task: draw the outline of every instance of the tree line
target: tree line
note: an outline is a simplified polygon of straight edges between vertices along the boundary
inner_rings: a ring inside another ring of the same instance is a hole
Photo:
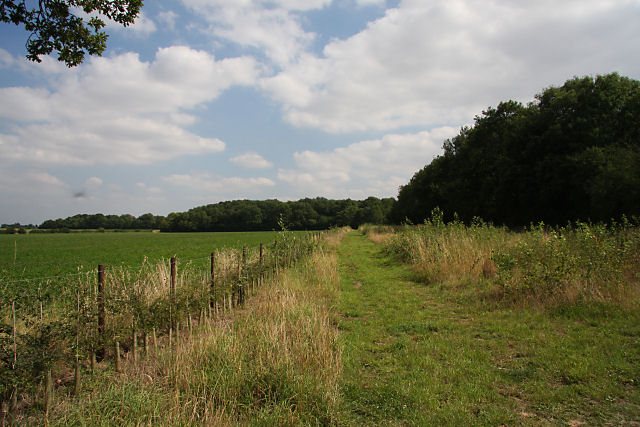
[[[184,212],[171,213],[165,217],[147,213],[136,218],[132,215],[79,214],[64,219],[46,220],[38,228],[57,231],[79,229],[158,229],[171,232],[200,231],[266,231],[280,229],[281,222],[287,229],[300,230],[327,229],[334,226],[350,226],[355,228],[364,223],[381,224],[385,222],[395,201],[392,197],[380,199],[372,197],[360,201],[348,199],[342,200],[332,200],[318,197],[284,202],[276,200],[244,200],[226,201],[194,208]]]
[[[543,221],[550,224],[563,225],[570,221],[608,221],[626,216],[640,215],[640,82],[614,73],[595,77],[573,78],[560,87],[549,87],[535,97],[535,101],[526,105],[513,101],[502,102],[495,108],[489,108],[476,117],[473,126],[463,127],[457,136],[444,142],[444,153],[415,174],[409,182],[400,189],[397,202],[391,214],[391,221],[422,223],[437,206],[451,218],[454,214],[462,220],[470,221],[475,217],[510,226],[520,226]]]

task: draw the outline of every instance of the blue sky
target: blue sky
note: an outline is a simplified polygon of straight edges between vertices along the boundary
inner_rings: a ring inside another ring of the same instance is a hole
[[[291,201],[302,197],[355,198],[396,196],[398,187],[441,152],[442,143],[486,108],[508,98],[527,102],[544,88],[577,76],[615,72],[640,79],[640,0],[489,0],[173,0],[147,3],[135,25],[128,28],[108,25],[108,48],[102,57],[88,57],[83,65],[70,70],[51,57],[36,65],[24,60],[26,31],[3,23],[0,30],[0,223],[35,223],[79,213],[130,214],[165,214],[223,200],[276,198]]]

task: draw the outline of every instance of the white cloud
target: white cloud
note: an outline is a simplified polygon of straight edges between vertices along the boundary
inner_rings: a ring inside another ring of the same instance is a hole
[[[312,151],[308,150],[294,154],[296,169],[278,169],[278,179],[292,186],[300,196],[322,194],[332,197],[352,197],[359,198],[371,195],[382,197],[396,196],[399,185],[405,184],[412,175],[442,152],[442,145],[444,140],[457,134],[456,128],[444,127],[428,131],[411,134],[391,134],[375,140],[362,141],[328,151]]]
[[[454,125],[467,122],[486,107],[507,99],[530,100],[534,94],[551,84],[560,84],[573,76],[616,71],[640,78],[640,32],[636,30],[640,12],[637,1],[581,0],[527,2],[499,0],[489,2],[476,0],[404,0],[397,8],[387,10],[385,16],[369,24],[365,30],[345,40],[333,40],[325,46],[321,56],[300,55],[279,74],[264,79],[260,86],[282,105],[286,119],[294,125],[317,128],[332,132],[397,129],[406,126]]]
[[[29,169],[24,170],[20,169],[3,169],[0,172],[0,188],[3,193],[26,194],[32,195],[38,194],[42,191],[58,193],[60,191],[66,191],[69,187],[57,177],[41,170]]]
[[[360,6],[384,6],[386,2],[386,0],[355,0],[356,4]]]
[[[175,23],[178,17],[178,16],[175,12],[171,11],[166,11],[158,13],[156,19],[166,27],[171,30],[175,30]]]
[[[135,23],[127,27],[127,32],[133,32],[133,34],[145,37],[149,35],[157,30],[155,23],[143,13],[141,12],[137,19],[136,18]]]
[[[246,0],[242,1],[228,0],[201,0],[189,1],[183,0],[186,6],[191,8],[206,19],[211,25],[209,30],[213,35],[233,42],[245,47],[261,49],[269,59],[280,67],[293,62],[304,52],[315,38],[315,34],[305,31],[302,26],[302,18],[300,13],[322,8],[330,4],[332,0],[278,0],[274,1],[260,0]]]
[[[268,178],[264,177],[247,178],[243,177],[225,177],[215,176],[209,173],[203,172],[197,172],[190,174],[173,174],[163,178],[163,181],[169,184],[181,187],[201,193],[212,193],[224,195],[234,195],[234,197],[242,197],[239,193],[243,194],[252,193],[265,187],[271,187],[275,186],[275,182]]]
[[[273,166],[273,164],[265,159],[260,155],[256,153],[250,152],[229,159],[229,161],[239,166],[246,168],[269,168]]]
[[[103,184],[103,180],[97,177],[90,177],[85,181],[85,185],[89,187],[98,187],[102,185]]]
[[[1,222],[10,223],[14,222],[29,223],[37,223],[42,221],[45,212],[49,212],[63,201],[68,202],[71,198],[71,191],[68,185],[55,176],[45,171],[29,168],[14,168],[5,164],[0,170],[0,195],[2,199],[0,206],[0,214]]]
[[[5,50],[1,48],[0,49],[0,68],[8,68],[13,65],[14,65],[15,61],[15,60],[11,54]]]
[[[255,60],[245,57],[217,60],[210,54],[182,46],[158,49],[153,62],[141,61],[137,54],[128,53],[108,58],[93,58],[77,71],[54,78],[53,89],[21,87],[0,88],[0,117],[14,122],[9,131],[0,134],[0,157],[15,161],[63,164],[145,164],[182,155],[215,153],[224,149],[224,143],[217,139],[198,136],[182,127],[193,123],[194,118],[186,112],[216,98],[224,90],[234,85],[247,85],[255,81],[259,72]]]
[[[153,120],[138,118],[113,119],[103,122],[75,123],[71,125],[48,124],[44,125],[38,124],[17,128],[12,135],[0,134],[0,154],[6,160],[31,163],[69,165],[116,164],[148,164],[158,161],[167,160],[180,155],[189,155],[215,153],[224,150],[225,144],[216,138],[202,138],[174,125],[161,123]]]

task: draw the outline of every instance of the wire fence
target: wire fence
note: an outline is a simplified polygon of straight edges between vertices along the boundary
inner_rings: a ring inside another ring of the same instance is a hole
[[[121,352],[136,352],[137,342],[144,342],[146,347],[151,336],[154,343],[163,335],[170,339],[184,326],[196,319],[210,318],[221,312],[230,310],[245,303],[248,291],[260,286],[265,279],[292,265],[311,252],[321,239],[319,233],[305,235],[281,233],[277,241],[260,247],[218,250],[206,256],[182,260],[174,258],[135,266],[106,267],[100,264],[94,269],[65,275],[4,281],[0,287],[0,400],[16,402],[18,391],[29,392],[74,367],[77,378],[84,363],[93,366],[102,360],[114,360],[117,369]],[[203,269],[204,260],[210,260],[209,265]]]

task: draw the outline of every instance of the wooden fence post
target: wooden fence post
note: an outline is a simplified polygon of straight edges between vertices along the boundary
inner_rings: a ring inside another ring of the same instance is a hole
[[[79,346],[80,324],[80,297],[79,290],[77,287],[76,292],[77,301],[76,322],[76,337],[75,360],[74,385],[73,395],[78,396],[80,392],[80,369],[79,354],[80,350]]]
[[[132,352],[132,358],[134,365],[137,363],[137,352],[138,354],[137,347],[137,332],[135,328],[136,327],[132,328],[132,349],[131,354]]]
[[[173,309],[175,297],[176,273],[176,258],[172,257],[170,260],[170,275],[171,273],[170,280],[170,329],[174,328],[173,327]]]
[[[17,364],[17,352],[16,329],[16,319],[15,300],[12,300],[11,305],[12,305],[13,333],[13,356],[12,369],[15,380],[15,376],[16,378],[15,372]],[[14,385],[12,390],[11,399],[11,403],[9,409],[10,418],[12,423],[15,422],[15,419],[17,411],[17,398],[18,390],[17,385]]]
[[[213,308],[215,303],[215,252],[211,252],[211,267],[210,265],[211,273],[211,290],[210,303],[210,307]]]
[[[102,361],[105,356],[105,329],[106,321],[105,298],[105,277],[104,264],[98,264],[98,293],[97,297],[98,309],[98,335],[99,343],[97,351],[97,357],[98,361]]]
[[[243,245],[242,254],[242,262],[240,272],[241,270],[240,285],[240,291],[241,303],[244,304],[246,296],[247,288],[246,290],[247,284],[245,279],[244,281],[244,277],[247,273],[246,269],[247,257],[247,247]]]
[[[275,259],[274,272],[276,275],[276,277],[279,273],[278,263],[278,259],[277,246],[278,242],[276,239],[274,242],[274,253]]]
[[[119,341],[115,341],[115,366],[116,372],[120,373],[121,371],[121,365],[120,348]]]
[[[260,243],[259,250],[259,259],[260,273],[257,280],[258,280],[258,287],[262,286],[263,278],[264,274],[263,267],[264,262],[263,261],[263,243]]]
[[[53,384],[51,370],[52,369],[48,369],[47,372],[45,383],[45,416],[49,417],[48,416],[51,410],[53,403]]]

